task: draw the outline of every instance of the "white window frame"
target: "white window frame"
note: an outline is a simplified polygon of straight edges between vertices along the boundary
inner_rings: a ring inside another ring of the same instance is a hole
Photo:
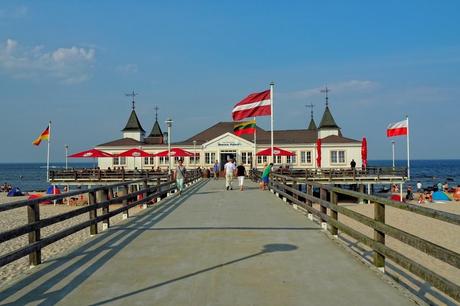
[[[330,161],[331,165],[342,165],[346,164],[346,151],[344,150],[331,150],[330,153]],[[341,154],[339,153],[343,153],[343,160],[341,160],[340,156]],[[334,159],[334,154],[335,156],[335,162]]]
[[[252,160],[252,158],[253,152],[247,151],[243,152],[241,152],[241,160],[243,164],[250,164]]]
[[[301,151],[300,154],[300,163],[303,164],[307,165],[308,164],[312,164],[312,151],[308,150],[309,151]]]
[[[191,165],[198,164],[200,163],[201,155],[201,153],[200,152],[196,152],[196,155],[192,156],[189,158],[190,162]],[[196,158],[196,162],[195,160]]]
[[[120,157],[114,157],[113,160],[113,165],[119,166],[123,166],[126,165],[126,157],[122,156],[118,156]]]
[[[263,164],[268,162],[268,156],[259,156],[261,155],[257,156],[257,163],[261,165],[263,165]]]
[[[204,160],[206,165],[209,165],[214,164],[214,163],[216,159],[216,152],[205,152],[205,160]]]
[[[291,152],[295,154],[292,156],[286,156],[286,163],[289,164],[296,164],[297,162],[296,158],[297,152],[295,151]]]

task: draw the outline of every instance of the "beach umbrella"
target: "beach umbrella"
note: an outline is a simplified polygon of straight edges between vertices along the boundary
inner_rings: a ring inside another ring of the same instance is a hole
[[[363,137],[362,142],[361,152],[362,164],[363,168],[367,168],[367,142],[366,137]]]
[[[84,151],[70,155],[67,157],[74,158],[94,158],[109,157],[113,157],[115,156],[111,154],[100,150],[95,149],[91,149],[91,150]]]
[[[77,153],[73,154],[67,157],[74,158],[92,158],[94,159],[94,163],[96,166],[96,158],[100,158],[107,157],[107,158],[111,157],[115,157],[115,156],[111,154],[100,150],[94,149],[89,149],[91,150],[84,151]]]
[[[317,152],[317,156],[316,161],[318,169],[319,168],[321,168],[321,140],[319,137],[316,142]]]
[[[273,155],[276,156],[292,156],[296,155],[294,153],[277,147],[273,147]],[[257,156],[272,156],[271,148],[267,148],[256,153]]]
[[[188,151],[184,150],[180,148],[171,148],[171,157],[189,157],[194,155],[194,154]],[[154,154],[154,156],[162,157],[166,157],[169,156],[169,152],[170,151],[167,150]]]
[[[134,148],[129,150],[128,150],[118,154],[116,154],[116,156],[123,157],[133,157],[135,162],[135,158],[138,157],[150,157],[154,156],[153,154],[149,153],[138,148]],[[141,164],[141,169],[142,167],[142,162]]]

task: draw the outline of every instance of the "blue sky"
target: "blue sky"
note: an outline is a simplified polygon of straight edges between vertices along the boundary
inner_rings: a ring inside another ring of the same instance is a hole
[[[136,109],[145,130],[150,131],[154,121],[154,106],[159,105],[159,118],[163,127],[166,117],[174,119],[173,137],[177,140],[185,139],[219,121],[230,121],[232,106],[249,93],[266,89],[270,81],[275,81],[275,129],[304,128],[309,121],[305,104],[315,103],[315,118],[318,123],[324,109],[324,99],[319,90],[327,83],[331,90],[330,99],[331,110],[344,135],[355,139],[368,138],[370,159],[391,159],[391,141],[385,137],[386,126],[409,115],[411,122],[411,149],[413,158],[459,158],[460,146],[457,135],[459,129],[460,95],[460,1],[292,1],[284,4],[280,1],[171,1],[167,3],[147,1],[1,1],[0,6],[0,129],[3,133],[0,162],[43,161],[47,146],[33,147],[30,143],[46,126],[49,119],[53,122],[52,161],[64,160],[64,144],[69,144],[71,152],[87,149],[104,142],[119,138],[130,112],[130,99],[123,94],[132,90],[139,92]],[[397,157],[405,158],[405,138],[399,138],[396,145]],[[261,116],[258,124],[269,129],[269,119]]]

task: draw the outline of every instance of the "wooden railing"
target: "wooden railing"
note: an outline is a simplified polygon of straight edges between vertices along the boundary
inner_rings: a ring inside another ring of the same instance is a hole
[[[341,168],[331,168],[309,169],[287,169],[285,168],[277,170],[276,173],[298,178],[315,179],[350,179],[355,180],[359,178],[364,179],[380,179],[392,177],[403,178],[407,178],[407,168],[378,167],[370,167],[366,168],[357,168],[353,169],[349,168],[345,169]]]
[[[0,256],[0,267],[26,256],[29,255],[29,262],[32,267],[41,263],[41,250],[45,247],[85,228],[89,227],[91,236],[97,234],[98,230],[97,224],[102,222],[102,229],[106,229],[110,226],[109,219],[118,214],[123,213],[123,219],[128,218],[128,209],[138,205],[146,205],[155,199],[160,198],[177,189],[175,181],[171,180],[160,182],[160,176],[154,180],[146,178],[82,190],[73,191],[57,195],[52,195],[29,200],[18,201],[0,205],[0,214],[15,209],[27,206],[28,223],[10,230],[0,232],[0,247],[5,242],[19,237],[28,233],[29,241],[28,245]],[[88,194],[88,205],[73,210],[65,213],[42,219],[40,217],[40,203],[46,201],[62,200],[66,198],[84,194]],[[51,234],[45,238],[41,238],[41,229],[48,226],[67,220],[89,212],[89,220]],[[202,175],[199,171],[194,170],[187,172],[185,183],[192,183],[198,180]],[[121,207],[109,212],[109,204],[122,203]],[[114,197],[114,188],[119,188],[123,189],[123,195]],[[102,209],[102,215],[97,215],[97,209]],[[137,190],[137,185],[142,185],[141,189]]]
[[[385,221],[385,207],[388,206],[460,226],[460,215],[450,213],[410,204],[393,201],[378,197],[311,181],[300,180],[289,176],[272,174],[269,186],[278,196],[286,198],[289,203],[293,204],[319,219],[323,227],[327,228],[332,235],[338,235],[339,230],[371,248],[373,252],[373,264],[379,268],[384,268],[386,257],[421,278],[427,281],[440,290],[460,302],[460,286],[404,255],[389,247],[385,243],[385,235],[390,236],[424,253],[450,265],[460,273],[460,254],[429,241],[389,225]],[[338,195],[344,195],[357,199],[364,199],[374,203],[374,214],[373,219],[343,206],[337,204]],[[374,233],[372,238],[347,225],[338,221],[338,214],[342,214],[373,229]],[[314,203],[319,204],[319,210],[314,207]],[[299,190],[300,183],[305,192]],[[319,190],[319,197],[314,196],[314,189],[317,195]],[[253,174],[260,176],[260,171]],[[291,181],[291,187],[286,183]]]
[[[155,178],[166,178],[168,177],[167,173],[161,171],[143,170],[126,170],[122,169],[112,170],[90,169],[81,169],[59,170],[49,170],[49,177],[51,181],[71,182],[74,181],[96,182],[103,181],[129,181],[144,178],[150,179]]]

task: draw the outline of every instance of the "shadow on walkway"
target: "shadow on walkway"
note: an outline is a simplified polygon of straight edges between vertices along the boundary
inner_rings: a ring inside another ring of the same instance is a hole
[[[128,223],[117,225],[107,231],[100,234],[95,238],[87,242],[82,246],[66,255],[47,261],[43,265],[38,267],[36,272],[27,276],[10,286],[0,293],[0,305],[22,305],[33,302],[48,305],[57,303],[81,284],[126,246],[143,232],[166,217],[182,204],[196,191],[202,188],[206,183],[206,181],[201,181],[186,190],[183,196],[162,200],[167,202],[152,211],[147,211],[133,217]],[[25,290],[24,294],[14,301],[4,304],[1,302],[18,292],[20,290]],[[138,228],[127,233],[121,230],[122,228],[132,226]],[[26,287],[33,282],[41,284],[31,290]],[[66,263],[72,262],[69,266],[62,268]],[[97,260],[91,263],[97,256],[101,256]],[[49,275],[57,272],[53,277]],[[81,267],[88,265],[85,269]],[[71,280],[67,279],[73,277]]]
[[[294,245],[290,244],[268,244],[263,246],[262,250],[256,253],[249,255],[220,264],[209,267],[205,269],[200,270],[166,281],[159,283],[128,293],[99,302],[91,305],[102,305],[113,302],[117,300],[129,297],[146,291],[158,288],[162,286],[166,285],[191,277],[195,276],[199,274],[204,273],[229,265],[233,264],[264,254],[276,252],[281,252],[292,251],[298,249],[298,247]]]
[[[156,228],[144,227],[142,228],[134,226],[127,226],[129,227],[118,228],[113,230],[125,231],[143,229],[141,230],[156,231],[165,231],[184,230],[188,231],[199,230],[232,230],[251,231],[256,230],[267,231],[273,230],[288,231],[292,231],[321,230],[320,226],[316,227],[175,227],[167,228],[169,227]]]

